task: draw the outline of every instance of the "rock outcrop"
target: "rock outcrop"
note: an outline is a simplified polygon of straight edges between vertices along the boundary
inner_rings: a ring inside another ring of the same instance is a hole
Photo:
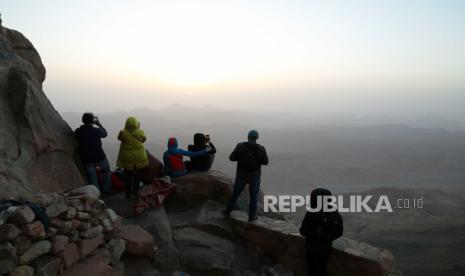
[[[12,196],[26,193],[63,191],[83,184],[84,180],[76,161],[76,143],[71,129],[63,120],[47,98],[42,89],[42,84],[45,79],[46,70],[37,51],[28,39],[19,32],[0,26],[0,169],[0,198]]]
[[[276,220],[270,218],[264,217],[252,224],[248,222],[248,216],[245,212],[239,211],[234,211],[231,215],[231,222],[236,232],[239,236],[273,257],[277,262],[291,268],[296,275],[305,275],[305,254],[304,239],[298,232],[298,228],[288,221]],[[400,275],[393,266],[394,257],[387,249],[380,249],[364,243],[360,243],[342,236],[333,243],[333,251],[329,262],[328,271],[329,275],[365,276],[386,275]]]
[[[148,209],[136,218],[131,212],[131,203],[124,200],[120,195],[106,199],[106,204],[124,217],[123,223],[138,224],[154,237],[156,248],[153,259],[137,260],[123,257],[127,275],[158,275],[153,272],[158,271],[159,275],[170,275],[174,271],[184,271],[193,275],[305,275],[304,238],[298,234],[297,227],[283,216],[276,214],[262,214],[257,222],[252,224],[247,222],[247,199],[244,195],[237,206],[239,210],[233,212],[231,219],[226,220],[221,212],[232,191],[232,180],[222,173],[214,172],[194,174],[174,179],[178,189],[167,199],[164,207],[157,209]],[[330,275],[339,276],[367,276],[402,275],[393,268],[393,255],[388,251],[342,237],[334,242],[334,248],[329,267]]]

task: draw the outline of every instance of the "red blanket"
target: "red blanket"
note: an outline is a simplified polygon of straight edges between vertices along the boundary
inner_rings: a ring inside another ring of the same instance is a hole
[[[162,205],[165,200],[176,188],[176,184],[163,181],[162,179],[155,179],[152,184],[146,185],[139,189],[138,194],[138,201],[133,204],[133,212],[137,215],[141,213],[148,208],[158,208]]]

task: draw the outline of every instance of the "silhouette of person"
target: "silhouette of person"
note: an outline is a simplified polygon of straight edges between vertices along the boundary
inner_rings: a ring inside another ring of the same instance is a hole
[[[238,144],[230,156],[230,161],[237,162],[236,177],[232,195],[223,213],[227,218],[232,211],[240,195],[247,184],[249,185],[249,193],[250,197],[249,206],[249,222],[254,222],[257,218],[258,195],[260,190],[261,174],[261,165],[268,165],[269,161],[265,147],[257,143],[260,134],[255,130],[251,130],[248,134],[248,142],[243,142]]]

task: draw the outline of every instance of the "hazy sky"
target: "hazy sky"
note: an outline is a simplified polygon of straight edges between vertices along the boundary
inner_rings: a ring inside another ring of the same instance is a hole
[[[59,111],[97,110],[102,111],[129,109],[140,106],[158,108],[177,102],[198,106],[213,105],[224,108],[335,113],[353,112],[367,114],[371,112],[405,114],[411,113],[462,116],[465,99],[465,1],[327,1],[141,1],[110,1],[98,0],[64,1],[0,0],[3,25],[23,32],[37,48],[47,69],[46,92]]]

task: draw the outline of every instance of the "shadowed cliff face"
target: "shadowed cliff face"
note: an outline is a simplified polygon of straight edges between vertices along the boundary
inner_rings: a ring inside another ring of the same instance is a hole
[[[28,194],[38,192],[66,190],[84,183],[83,177],[79,169],[75,152],[76,146],[72,131],[53,107],[42,90],[42,83],[45,79],[45,68],[38,53],[29,40],[20,33],[0,26],[0,169],[0,197],[7,197],[22,194]]]

